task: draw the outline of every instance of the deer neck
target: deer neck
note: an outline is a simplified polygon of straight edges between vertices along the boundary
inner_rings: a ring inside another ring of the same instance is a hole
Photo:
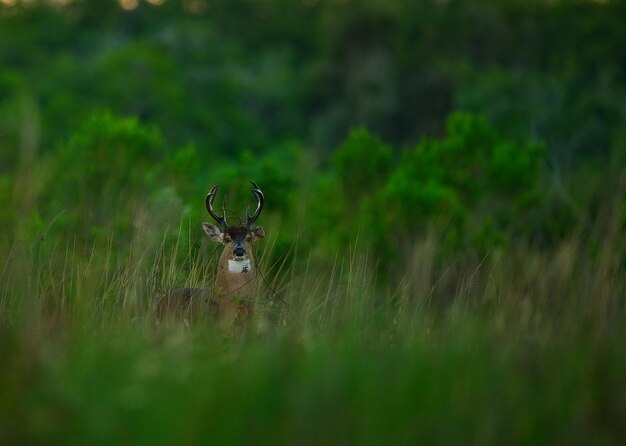
[[[243,260],[237,260],[225,249],[220,256],[219,267],[219,273],[236,276],[242,275],[245,276],[253,272],[255,266],[254,257],[250,254]]]
[[[243,297],[250,298],[254,295],[255,271],[255,265],[253,257],[249,255],[245,260],[234,260],[233,256],[224,251],[220,257],[218,271],[215,280],[215,294],[219,299],[226,298]]]

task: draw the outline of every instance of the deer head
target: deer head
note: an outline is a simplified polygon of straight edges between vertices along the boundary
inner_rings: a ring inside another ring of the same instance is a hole
[[[219,226],[209,223],[203,223],[203,228],[204,232],[209,239],[225,246],[222,257],[226,256],[228,260],[239,262],[249,261],[252,243],[257,240],[263,239],[265,235],[263,228],[259,226],[253,228],[252,226],[258,218],[263,208],[264,202],[264,195],[257,185],[251,181],[253,187],[252,192],[256,198],[257,202],[257,208],[251,216],[249,213],[249,207],[246,212],[246,224],[230,225],[227,223],[225,210],[226,206],[226,197],[224,197],[222,209],[222,215],[217,214],[213,208],[213,204],[219,185],[213,186],[206,198],[206,207],[208,212]]]

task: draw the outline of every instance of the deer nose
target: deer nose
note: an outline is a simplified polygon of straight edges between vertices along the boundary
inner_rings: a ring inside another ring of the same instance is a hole
[[[244,256],[246,252],[243,246],[236,246],[233,251],[233,254],[238,257],[240,257]]]

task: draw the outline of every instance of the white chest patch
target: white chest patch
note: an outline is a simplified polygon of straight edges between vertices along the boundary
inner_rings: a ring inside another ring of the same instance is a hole
[[[252,269],[252,265],[249,259],[240,261],[228,260],[228,266],[229,272],[236,273],[249,273]]]

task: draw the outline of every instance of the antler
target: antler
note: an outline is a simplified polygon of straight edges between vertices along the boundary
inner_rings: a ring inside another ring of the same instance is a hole
[[[214,185],[211,189],[206,198],[206,207],[208,212],[215,221],[225,230],[228,225],[226,219],[226,214],[225,210],[226,204],[226,196],[224,196],[223,206],[222,211],[222,216],[219,216],[213,209],[213,202],[215,198],[217,190],[220,185]]]
[[[263,208],[264,204],[264,196],[262,192],[256,184],[252,181],[249,182],[253,185],[252,192],[256,197],[257,201],[257,207],[252,216],[249,215],[249,206],[246,212],[247,218],[247,222],[246,226],[249,228],[258,218]]]

